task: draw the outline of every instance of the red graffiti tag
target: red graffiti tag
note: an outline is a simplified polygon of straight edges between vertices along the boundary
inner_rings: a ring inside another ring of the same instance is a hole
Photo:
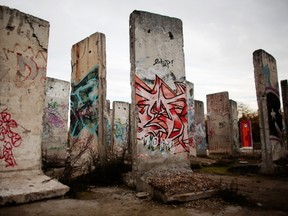
[[[175,82],[176,89],[172,90],[164,81],[157,76],[156,77],[154,86],[151,88],[147,85],[139,78],[135,75],[136,102],[138,110],[139,120],[138,118],[137,138],[138,140],[145,139],[145,137],[150,137],[154,145],[159,147],[161,149],[165,144],[167,149],[181,145],[185,150],[189,152],[189,148],[187,136],[187,114],[186,91],[186,87],[185,83],[179,82]]]
[[[5,111],[0,112],[0,159],[4,159],[6,163],[6,167],[12,166],[13,167],[17,164],[13,154],[13,147],[18,147],[20,146],[22,142],[22,138],[19,134],[12,131],[13,128],[17,128],[18,126],[17,122],[11,118],[11,114]]]
[[[10,59],[15,59],[16,57],[17,65],[16,81],[20,81],[33,80],[40,79],[40,80],[43,84],[45,80],[46,67],[47,59],[47,51],[43,49],[44,50],[39,50],[35,51],[30,45],[26,48],[22,48],[20,44],[16,43],[12,49],[3,48],[3,60],[7,60],[10,61]]]

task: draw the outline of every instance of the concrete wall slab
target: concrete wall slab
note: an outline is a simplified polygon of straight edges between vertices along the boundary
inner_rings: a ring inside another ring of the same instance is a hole
[[[159,166],[171,167],[178,166],[188,166],[188,159],[189,149],[187,127],[187,113],[186,90],[184,61],[182,21],[179,19],[159,15],[141,11],[134,11],[130,16],[130,37],[131,69],[132,103],[132,132],[135,131],[132,135],[132,147],[134,162],[133,170],[144,171]]]

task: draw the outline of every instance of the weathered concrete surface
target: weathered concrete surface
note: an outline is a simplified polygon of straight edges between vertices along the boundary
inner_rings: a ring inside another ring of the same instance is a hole
[[[207,100],[207,131],[208,139],[209,153],[226,153],[231,154],[232,150],[232,147],[230,130],[231,126],[230,109],[229,97],[228,92],[219,92],[221,93],[210,94],[206,96]]]
[[[282,100],[284,115],[284,120],[286,131],[286,135],[285,140],[286,148],[288,148],[288,80],[281,80],[281,88],[282,96]]]
[[[114,101],[113,104],[112,126],[112,135],[113,155],[114,155],[118,158],[122,158],[123,159],[127,158],[129,153],[131,153],[129,140],[130,140],[129,136],[130,128],[129,124],[130,122],[130,104],[126,102],[116,101]]]
[[[206,135],[205,120],[204,109],[204,105],[203,101],[194,100],[195,106],[195,133],[194,137],[196,145],[196,152],[197,156],[207,156],[207,146]]]
[[[131,117],[131,130],[133,162],[133,170],[137,172],[148,170],[156,166],[173,167],[178,167],[189,166],[189,149],[187,127],[187,114],[186,91],[184,59],[182,21],[178,19],[159,15],[141,11],[134,11],[130,16],[130,49],[132,101],[131,108],[132,112]]]
[[[0,129],[1,133],[0,144],[0,205],[12,202],[20,203],[45,198],[64,195],[69,188],[54,180],[44,185],[44,181],[50,179],[41,173],[41,149],[43,129],[43,121],[45,94],[45,87],[47,56],[49,29],[49,23],[46,21],[7,7],[0,6],[0,57]]]
[[[106,48],[105,35],[97,32],[72,46],[72,63],[71,86],[71,107],[70,120],[69,147],[70,153],[69,157],[72,175],[77,176],[87,173],[93,164],[92,156],[94,159],[99,158],[103,162],[105,161],[106,153],[106,139],[107,137],[105,133],[106,129],[105,115],[104,115],[106,107]]]
[[[0,131],[2,131],[0,142],[0,171],[7,171],[26,170],[41,169],[41,148],[43,128],[44,101],[45,99],[45,85],[49,28],[49,23],[43,20],[10,8],[1,6],[0,9],[0,38],[0,102]]]
[[[0,173],[0,205],[14,204],[25,203],[38,200],[50,198],[63,196],[69,189],[69,187],[61,184],[56,180],[43,175],[41,171],[18,171],[16,172],[12,172]]]
[[[237,102],[232,100],[229,100],[229,106],[230,124],[230,136],[232,148],[231,150],[233,155],[237,154],[239,151],[239,132],[238,119],[238,115]]]
[[[104,133],[106,136],[105,141],[106,151],[111,151],[112,145],[112,121],[113,109],[110,109],[110,100],[106,100],[106,108],[104,110],[104,121],[106,125]]]
[[[188,81],[186,81],[186,93],[187,107],[187,111],[188,127],[187,125],[188,137],[189,153],[192,156],[196,156],[196,142],[195,138],[196,132],[195,111],[194,92],[194,84]]]
[[[67,155],[68,128],[68,119],[69,101],[70,83],[66,81],[56,79],[48,77],[46,79],[46,94],[44,116],[44,127],[42,145],[42,161],[45,166],[55,167],[64,166]]]
[[[285,148],[283,137],[283,128],[281,110],[281,105],[279,95],[278,79],[276,61],[273,56],[272,56],[263,50],[255,50],[253,54],[254,74],[258,107],[260,128],[260,133],[262,156],[262,171],[266,173],[274,172],[274,168],[273,161],[277,160],[283,157]]]

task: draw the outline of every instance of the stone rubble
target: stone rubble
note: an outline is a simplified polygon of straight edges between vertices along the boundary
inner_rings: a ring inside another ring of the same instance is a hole
[[[146,173],[144,175],[142,178],[151,185],[154,189],[166,194],[167,196],[171,196],[176,194],[195,193],[210,191],[212,190],[216,190],[220,188],[220,182],[216,182],[210,179],[199,173],[195,173],[191,170],[184,169],[176,170],[153,170]]]

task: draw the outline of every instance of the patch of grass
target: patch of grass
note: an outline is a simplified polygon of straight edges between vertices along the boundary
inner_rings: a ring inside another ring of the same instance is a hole
[[[200,173],[207,173],[214,174],[225,175],[229,175],[229,172],[228,171],[229,167],[223,166],[212,166],[208,167],[203,167],[200,171]]]

